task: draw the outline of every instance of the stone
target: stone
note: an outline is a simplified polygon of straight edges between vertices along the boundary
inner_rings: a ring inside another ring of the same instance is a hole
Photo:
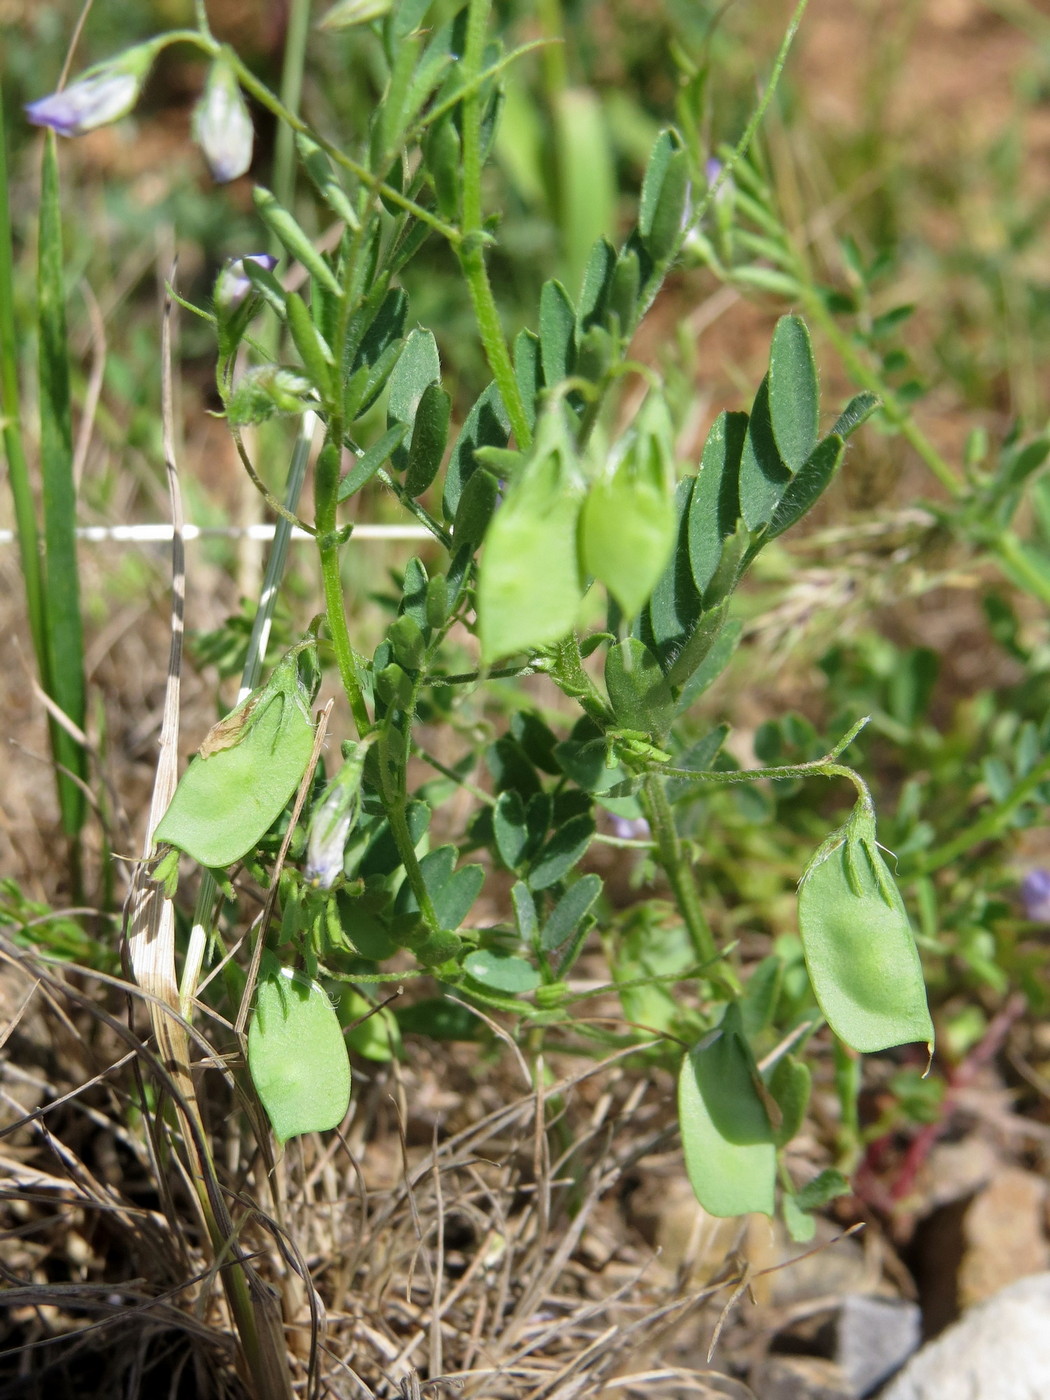
[[[1050,1269],[1050,1248],[1043,1232],[1047,1191],[1045,1180],[1035,1174],[1015,1167],[1002,1167],[997,1174],[975,1197],[965,1214],[963,1255],[958,1274],[957,1297],[961,1309],[985,1300],[1019,1277],[1038,1273]]]
[[[905,1299],[865,1295],[847,1295],[842,1301],[838,1314],[834,1356],[856,1397],[867,1397],[879,1385],[898,1370],[919,1346],[922,1338],[922,1313],[918,1305]]]
[[[1020,1279],[967,1311],[959,1321],[921,1349],[881,1394],[880,1400],[1037,1400],[1050,1395],[1050,1272]]]

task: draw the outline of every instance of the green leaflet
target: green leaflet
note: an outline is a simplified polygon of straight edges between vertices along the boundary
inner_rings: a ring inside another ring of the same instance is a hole
[[[739,485],[741,514],[749,530],[756,531],[769,523],[792,475],[780,456],[773,430],[769,394],[769,378],[768,374],[759,386],[749,420],[740,462]]]
[[[440,380],[440,363],[436,342],[432,332],[415,328],[406,339],[403,349],[389,378],[389,393],[387,411],[387,429],[404,422],[411,430],[415,422],[418,408],[425,392]],[[407,468],[410,453],[408,448],[400,447],[393,452],[393,466],[399,471]]]
[[[558,281],[551,279],[541,289],[539,320],[540,357],[546,386],[553,386],[571,374],[574,367],[576,350],[575,341],[576,311],[564,287]]]
[[[300,783],[313,747],[313,727],[294,655],[284,658],[268,682],[210,731],[199,754],[191,761],[155,831],[155,841],[178,847],[202,865],[218,869],[234,864],[256,845],[282,811]]]
[[[592,906],[602,892],[602,882],[598,875],[591,873],[583,876],[566,890],[544,924],[540,936],[540,944],[545,952],[557,951],[566,943],[588,916]]]
[[[722,558],[724,543],[735,533],[740,516],[739,483],[740,462],[748,423],[747,414],[722,412],[712,426],[705,444],[688,512],[688,546],[690,563],[696,587],[702,595],[714,577]]]
[[[324,988],[301,973],[282,967],[261,977],[257,988],[254,1012],[248,1033],[248,1063],[253,1083],[280,1143],[307,1132],[328,1130],[339,1125],[349,1106],[351,1075],[349,1060],[339,1021]]]
[[[253,192],[253,198],[258,212],[267,226],[292,256],[300,261],[314,279],[335,295],[339,295],[341,288],[331,268],[293,217],[277,200],[272,192],[258,185]]]
[[[817,375],[809,334],[804,322],[798,316],[784,316],[778,321],[771,346],[769,374],[769,404],[773,434],[780,457],[790,473],[795,474],[809,458],[817,444],[819,405]]]
[[[447,441],[451,406],[451,397],[438,383],[427,384],[420,397],[413,424],[411,441],[408,453],[405,488],[410,495],[419,496],[431,485],[438,472]]]
[[[688,156],[676,131],[670,127],[659,134],[648,163],[643,181],[637,226],[643,243],[655,263],[668,259],[674,251],[680,236],[689,196]]]
[[[903,900],[875,842],[873,822],[864,816],[851,820],[838,843],[818,853],[801,879],[798,903],[799,925],[807,967],[816,998],[832,1030],[851,1048],[866,1053],[923,1040],[931,1047],[934,1036],[918,953]]]
[[[466,957],[463,966],[468,975],[480,985],[496,992],[515,995],[531,992],[541,983],[540,974],[525,960],[506,952],[490,948],[476,950]]]

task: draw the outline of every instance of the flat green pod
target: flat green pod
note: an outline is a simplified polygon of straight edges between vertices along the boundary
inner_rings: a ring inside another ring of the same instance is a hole
[[[253,1016],[248,1030],[248,1063],[253,1083],[280,1144],[305,1132],[330,1130],[340,1123],[349,1105],[351,1077],[349,1058],[338,1018],[322,986],[302,973],[281,967],[259,979]]]
[[[757,1212],[773,1216],[776,1175],[775,1134],[756,1084],[759,1075],[744,1034],[739,1006],[731,1003],[720,1026],[704,1038],[682,1061],[678,1087],[679,1120],[687,1173],[698,1200],[711,1215],[725,1217]]]
[[[813,992],[833,1032],[851,1048],[869,1054],[902,1044],[925,1042],[932,1047],[934,1036],[919,957],[904,902],[873,838],[853,832],[813,861],[801,880],[798,901],[799,928]]]
[[[555,411],[541,422],[532,455],[508,490],[505,499],[493,516],[487,530],[477,592],[478,628],[483,664],[489,665],[498,657],[560,641],[573,627],[584,590],[577,553],[577,529],[583,490],[560,417]]]
[[[301,781],[313,749],[313,728],[304,691],[298,676],[294,655],[280,662],[269,682],[212,729],[184,774],[155,832],[155,841],[178,847],[204,867],[225,868],[237,862],[256,845],[285,807]]]
[[[603,582],[627,619],[633,619],[648,600],[665,569],[676,541],[677,523],[673,497],[655,446],[647,439],[635,444],[611,473],[592,483],[581,512],[579,543],[583,570]]]

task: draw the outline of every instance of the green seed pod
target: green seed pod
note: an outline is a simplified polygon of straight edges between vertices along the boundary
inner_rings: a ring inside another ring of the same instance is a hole
[[[302,973],[280,967],[260,979],[248,1039],[248,1062],[252,1080],[279,1142],[310,1131],[326,1131],[339,1125],[349,1105],[351,1072],[340,1023],[324,989]]]
[[[722,1023],[683,1058],[678,1085],[679,1119],[687,1173],[698,1200],[711,1215],[725,1217],[757,1212],[774,1215],[776,1156],[774,1133],[763,1097],[757,1090],[758,1074],[753,1055],[745,1038],[739,1004],[729,1004]]]
[[[256,845],[283,810],[301,781],[313,748],[313,727],[308,708],[308,698],[299,678],[295,654],[283,659],[268,682],[213,728],[185,772],[155,832],[155,841],[178,847],[202,865],[220,869],[234,864]]]
[[[875,841],[873,820],[863,815],[852,819],[839,842],[819,852],[804,874],[799,888],[798,917],[805,958],[815,996],[833,1032],[854,1049],[864,1054],[922,1040],[932,1047],[934,1032],[927,1004],[920,961],[904,903]]]

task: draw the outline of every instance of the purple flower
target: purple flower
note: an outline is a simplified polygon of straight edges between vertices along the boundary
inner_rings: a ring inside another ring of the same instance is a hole
[[[1020,891],[1027,918],[1035,922],[1050,924],[1050,870],[1037,868],[1030,871],[1023,880]]]
[[[650,829],[647,821],[643,817],[631,818],[611,813],[609,821],[611,833],[618,838],[624,840],[644,840],[650,837]]]
[[[263,253],[245,256],[227,263],[218,276],[214,291],[214,299],[218,308],[227,314],[233,311],[242,303],[252,290],[252,284],[244,269],[244,262],[252,262],[272,272],[278,260],[275,256]]]
[[[724,213],[731,205],[734,197],[735,189],[733,180],[731,176],[721,183],[714,197],[714,206],[720,213]],[[705,163],[704,168],[708,191],[722,178],[724,163],[715,157],[709,157]]]
[[[213,63],[201,98],[193,113],[193,135],[202,149],[214,179],[218,182],[225,183],[245,173],[251,164],[254,135],[252,121],[234,72],[229,63],[221,58]]]
[[[126,115],[135,105],[156,50],[155,41],[137,46],[115,60],[89,68],[79,79],[66,88],[27,105],[25,110],[31,124],[47,127],[64,136],[75,136],[115,121]]]

